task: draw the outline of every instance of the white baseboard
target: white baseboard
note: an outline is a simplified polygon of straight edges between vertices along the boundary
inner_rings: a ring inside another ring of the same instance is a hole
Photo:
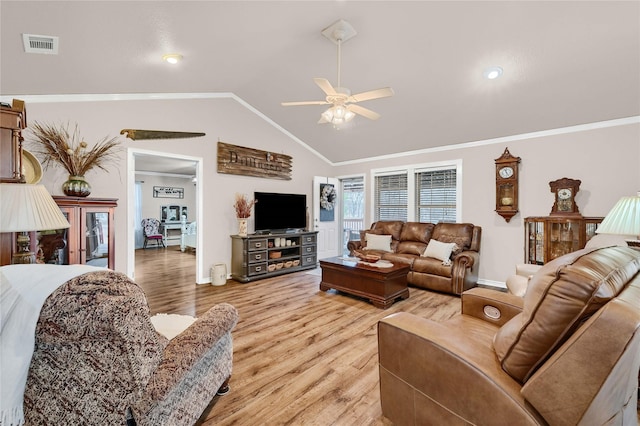
[[[489,280],[483,279],[479,279],[477,283],[481,285],[491,287],[495,287],[498,289],[503,290],[501,291],[507,290],[506,283],[504,282]]]

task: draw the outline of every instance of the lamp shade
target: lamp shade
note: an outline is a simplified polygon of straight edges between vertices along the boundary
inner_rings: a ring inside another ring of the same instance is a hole
[[[71,227],[69,223],[45,187],[41,185],[6,183],[1,183],[0,188],[0,232],[23,232],[62,229]]]
[[[640,196],[623,197],[617,202],[598,227],[596,233],[628,235],[632,235],[636,236],[640,235]]]

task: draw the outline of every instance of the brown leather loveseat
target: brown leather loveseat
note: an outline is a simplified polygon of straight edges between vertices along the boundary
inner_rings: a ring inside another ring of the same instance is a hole
[[[392,314],[378,323],[379,362],[382,412],[396,425],[437,425],[450,424],[503,425],[637,425],[638,370],[640,365],[640,252],[628,247],[607,247],[580,250],[555,259],[542,267],[531,279],[524,298],[489,289],[473,288],[461,296],[462,314],[443,322],[435,322],[407,313]]]
[[[481,236],[481,227],[468,223],[429,223],[394,221],[379,221],[372,224],[369,230],[360,231],[361,241],[349,241],[348,247],[352,255],[372,253],[380,255],[384,260],[409,264],[411,269],[407,277],[408,284],[416,287],[459,295],[464,291],[477,285]],[[447,244],[455,243],[456,247],[451,254],[440,259],[424,256],[432,246],[438,243]],[[367,240],[367,234],[391,236],[391,243],[388,249],[373,248]],[[435,241],[430,246],[431,239]]]

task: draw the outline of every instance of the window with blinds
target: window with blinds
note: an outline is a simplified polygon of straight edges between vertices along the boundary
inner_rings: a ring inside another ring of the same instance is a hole
[[[401,173],[397,174],[379,175],[375,177],[375,220],[400,220],[407,221],[408,203],[407,173]]]
[[[417,221],[422,222],[436,223],[441,222],[455,223],[457,211],[457,195],[456,168],[446,169],[426,171],[415,172],[415,216]]]

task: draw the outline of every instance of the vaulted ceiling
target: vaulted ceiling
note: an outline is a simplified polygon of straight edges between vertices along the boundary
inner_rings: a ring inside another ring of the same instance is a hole
[[[0,92],[1,96],[57,94],[187,93],[233,93],[287,131],[335,163],[405,151],[419,150],[640,115],[640,1],[296,1],[1,1],[1,23]],[[381,114],[377,122],[358,116],[339,131],[328,124],[316,124],[326,106],[282,107],[282,101],[322,100],[325,96],[312,79],[323,76],[336,86],[336,46],[320,34],[322,30],[339,19],[347,20],[358,34],[342,45],[341,82],[354,93],[389,86],[396,92],[393,97],[359,103]],[[58,55],[24,53],[22,33],[59,36]],[[483,79],[483,71],[490,66],[501,66],[505,73],[496,80]],[[184,57],[175,67],[161,61],[163,54],[178,52]]]

